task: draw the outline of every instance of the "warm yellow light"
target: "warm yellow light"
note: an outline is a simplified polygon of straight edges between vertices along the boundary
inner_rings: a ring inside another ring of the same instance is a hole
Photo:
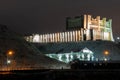
[[[110,53],[107,51],[105,51],[104,54],[107,55]]]
[[[11,51],[8,51],[8,55],[13,55],[13,51],[9,50]]]

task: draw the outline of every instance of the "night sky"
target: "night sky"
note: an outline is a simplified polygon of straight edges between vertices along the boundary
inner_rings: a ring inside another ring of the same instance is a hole
[[[109,19],[110,17],[113,21],[113,30],[114,36],[120,36],[120,0],[0,0],[0,24],[4,24],[8,26],[8,28],[12,29],[12,30],[23,34],[32,33],[46,33],[51,32],[49,33],[56,32],[65,31],[66,21],[65,22],[66,17],[70,17],[79,16],[83,14],[89,14],[91,15],[105,17]]]

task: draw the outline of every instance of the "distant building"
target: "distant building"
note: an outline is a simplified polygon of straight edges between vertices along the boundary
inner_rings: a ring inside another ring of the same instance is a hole
[[[83,15],[73,18],[66,18],[66,31],[64,32],[49,33],[43,34],[33,34],[29,36],[26,36],[25,39],[30,42],[37,43],[47,43],[62,42],[75,42],[79,41],[94,40],[102,40],[115,41],[113,40],[112,27],[112,19],[106,20],[108,19],[104,18],[100,19],[100,16],[98,16],[95,18],[94,18],[90,15]]]

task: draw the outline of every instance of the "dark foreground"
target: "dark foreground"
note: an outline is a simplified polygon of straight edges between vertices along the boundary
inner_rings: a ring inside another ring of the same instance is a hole
[[[14,71],[4,72],[0,72],[1,73],[0,76],[0,80],[120,80],[120,69],[90,69],[74,70],[68,70],[60,69],[58,70],[25,70],[17,71],[19,70]]]

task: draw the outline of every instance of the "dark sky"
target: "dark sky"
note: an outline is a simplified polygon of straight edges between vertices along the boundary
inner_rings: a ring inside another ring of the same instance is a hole
[[[120,0],[0,0],[0,24],[4,24],[8,26],[11,29],[23,34],[26,33],[44,33],[53,32],[64,31],[65,29],[65,21],[66,17],[70,17],[79,16],[83,14],[91,14],[91,15],[104,17],[111,18],[113,21],[113,32],[115,36],[118,35],[116,36],[120,35]]]

